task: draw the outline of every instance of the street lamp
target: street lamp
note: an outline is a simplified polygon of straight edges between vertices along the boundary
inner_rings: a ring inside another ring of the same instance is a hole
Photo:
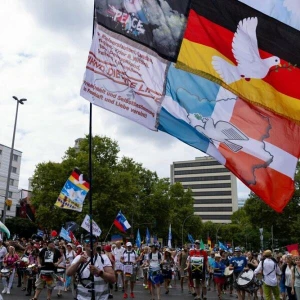
[[[16,128],[18,114],[18,110],[19,104],[21,104],[23,105],[26,100],[27,102],[27,99],[21,98],[23,99],[19,99],[15,96],[12,97],[12,98],[17,101],[17,105],[16,110],[14,127],[12,143],[10,157],[9,165],[8,170],[7,182],[6,187],[6,192],[4,202],[3,218],[2,219],[3,224],[5,224],[7,207],[6,203],[6,199],[8,199],[9,189],[10,178],[11,174],[12,162],[13,156],[14,144]]]
[[[193,213],[189,215],[184,219],[182,226],[182,247],[183,245],[183,233],[184,225],[187,219],[195,214]]]

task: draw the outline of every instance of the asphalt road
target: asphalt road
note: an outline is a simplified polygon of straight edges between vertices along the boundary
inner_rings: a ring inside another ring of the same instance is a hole
[[[169,294],[165,295],[165,290],[162,286],[161,291],[161,300],[181,299],[182,300],[192,300],[195,298],[188,293],[187,285],[185,282],[183,293],[180,288],[180,284],[177,280],[177,283],[172,282],[173,286],[170,290]],[[17,284],[15,279],[12,290],[10,295],[2,294],[3,300],[24,300],[29,300],[34,296],[25,296],[26,292],[21,291],[21,288],[16,287]],[[145,290],[142,284],[142,281],[137,281],[134,292],[135,292],[135,299],[143,299],[149,300],[151,299],[150,295],[149,290]],[[62,297],[58,298],[56,289],[54,290],[51,299],[74,300],[70,291],[66,292],[62,292]],[[207,295],[207,300],[218,300],[217,293],[213,291],[209,291]],[[113,299],[119,300],[123,299],[123,294],[119,288],[118,292],[113,291]],[[237,299],[235,295],[231,297],[227,294],[222,296],[222,300],[229,300],[229,299],[233,300]],[[43,290],[38,300],[46,300],[46,290]],[[1,283],[0,291],[2,291],[3,287]]]

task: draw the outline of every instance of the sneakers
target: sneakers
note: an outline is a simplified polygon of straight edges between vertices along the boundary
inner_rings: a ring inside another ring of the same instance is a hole
[[[10,289],[8,287],[7,292],[7,294],[10,294]]]
[[[124,293],[123,298],[125,299],[129,298],[128,297],[127,293]]]
[[[2,294],[8,293],[7,292],[7,287],[6,287],[2,290]]]
[[[134,298],[134,293],[132,291],[130,294],[131,299],[132,298]]]

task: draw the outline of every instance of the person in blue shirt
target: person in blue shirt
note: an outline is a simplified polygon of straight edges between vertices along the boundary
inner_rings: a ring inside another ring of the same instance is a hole
[[[218,295],[219,300],[221,300],[221,298],[222,288],[225,283],[225,278],[224,273],[226,265],[222,262],[221,261],[221,255],[217,253],[216,255],[215,253],[215,259],[213,269],[213,275],[214,281],[217,287]]]
[[[229,269],[233,270],[234,282],[234,286],[237,292],[239,300],[245,299],[245,290],[241,289],[236,283],[236,281],[239,275],[247,266],[247,261],[246,257],[241,255],[241,249],[238,247],[236,247],[234,251],[234,255],[235,254],[230,260],[230,262]]]

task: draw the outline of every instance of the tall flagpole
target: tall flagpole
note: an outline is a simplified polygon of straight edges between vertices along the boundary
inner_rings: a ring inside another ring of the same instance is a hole
[[[113,222],[104,240],[105,243],[106,241],[106,240],[114,224],[114,222]]]
[[[92,215],[93,212],[92,207],[92,104],[90,101],[89,125],[89,178],[90,182],[89,199],[89,207],[90,227],[90,239],[91,259],[91,265],[94,265],[93,258],[94,257],[93,252],[94,251],[93,246],[93,229],[92,224],[93,220]],[[94,278],[94,277],[95,276],[91,276],[92,287],[91,296],[91,300],[95,300]],[[92,37],[94,36],[95,24],[95,20],[96,16],[95,11],[95,2],[94,0],[93,21]]]

